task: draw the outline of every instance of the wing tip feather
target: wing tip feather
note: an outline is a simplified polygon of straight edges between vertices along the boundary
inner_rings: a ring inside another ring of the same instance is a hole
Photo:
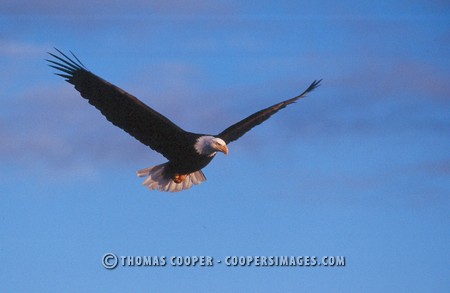
[[[314,80],[311,84],[307,89],[305,92],[306,93],[311,91],[315,89],[321,85],[321,83],[322,79],[317,79],[319,80]]]
[[[54,46],[54,50],[58,52],[61,55],[59,56],[56,54],[51,52],[47,52],[48,54],[56,60],[46,59],[45,59],[49,64],[48,63],[49,66],[58,70],[72,75],[76,72],[79,71],[87,71],[86,67],[84,65],[80,60],[74,53],[70,51],[74,59],[71,58],[60,50]]]

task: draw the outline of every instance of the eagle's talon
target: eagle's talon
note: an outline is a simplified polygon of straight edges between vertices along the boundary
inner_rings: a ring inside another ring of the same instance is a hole
[[[184,180],[187,176],[186,174],[182,175],[178,174],[176,174],[172,179],[174,182],[178,184],[183,182]]]

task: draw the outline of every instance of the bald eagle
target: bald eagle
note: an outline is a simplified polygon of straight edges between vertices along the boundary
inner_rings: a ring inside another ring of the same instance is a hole
[[[49,53],[54,59],[46,59],[50,66],[58,70],[57,74],[73,85],[77,91],[103,114],[110,122],[119,127],[144,144],[163,155],[169,162],[137,171],[138,177],[147,177],[142,184],[153,190],[168,191],[173,192],[185,190],[206,180],[205,176],[201,170],[208,165],[218,152],[228,155],[228,144],[236,140],[254,127],[262,123],[278,111],[304,97],[310,92],[319,86],[321,80],[316,80],[301,94],[293,98],[281,102],[257,112],[229,127],[217,135],[199,134],[186,131],[132,95],[90,72],[71,51],[71,58],[56,48],[55,49],[60,55]]]

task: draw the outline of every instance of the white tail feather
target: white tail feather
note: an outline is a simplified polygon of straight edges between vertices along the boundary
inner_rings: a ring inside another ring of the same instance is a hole
[[[180,183],[176,183],[170,178],[166,178],[164,173],[167,163],[147,168],[137,171],[137,175],[140,177],[148,176],[142,184],[146,186],[152,190],[156,190],[168,192],[178,192],[190,188],[194,185],[198,185],[204,181],[206,181],[206,177],[201,170],[188,174],[184,180]]]

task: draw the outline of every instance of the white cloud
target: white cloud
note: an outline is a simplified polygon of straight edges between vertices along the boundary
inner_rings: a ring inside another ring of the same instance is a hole
[[[28,42],[23,42],[15,40],[0,40],[0,56],[8,58],[14,58],[26,56],[27,57],[32,57],[41,55],[48,50],[49,46],[42,44],[35,44]]]

